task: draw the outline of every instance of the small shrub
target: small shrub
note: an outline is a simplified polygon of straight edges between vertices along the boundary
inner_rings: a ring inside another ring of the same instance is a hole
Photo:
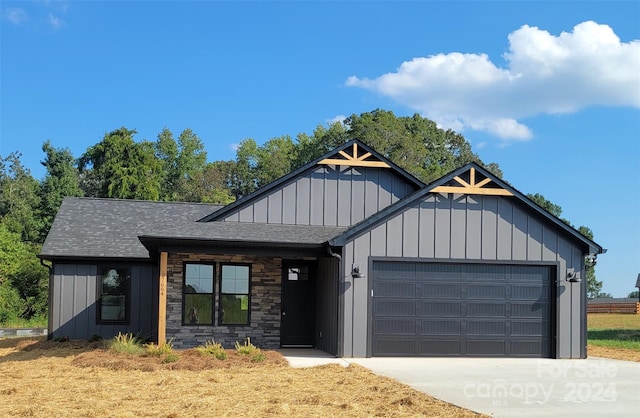
[[[177,362],[180,358],[179,354],[178,354],[174,352],[171,352],[167,353],[162,361],[162,363],[170,363]]]
[[[248,356],[252,362],[262,362],[265,358],[265,354],[258,348],[250,342],[249,336],[243,345],[236,341],[235,346],[236,352],[241,355]]]
[[[168,342],[164,342],[157,345],[152,343],[143,345],[146,351],[146,355],[157,357],[165,356],[173,353],[173,349],[172,340]]]
[[[123,334],[119,332],[113,339],[109,340],[108,346],[110,351],[116,353],[128,354],[135,355],[142,355],[145,351],[138,337],[130,333]]]
[[[103,339],[103,337],[99,335],[95,334],[93,334],[88,340],[88,342],[95,342],[102,341]]]
[[[216,343],[213,339],[209,341],[206,341],[205,345],[196,347],[196,351],[197,351],[202,355],[213,355],[216,359],[220,360],[224,360],[228,357],[225,350],[220,343]]]

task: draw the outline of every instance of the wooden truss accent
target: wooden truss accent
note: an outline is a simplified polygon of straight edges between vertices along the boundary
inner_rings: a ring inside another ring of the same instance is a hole
[[[354,142],[351,155],[342,150],[337,153],[345,159],[337,158],[327,158],[320,161],[319,164],[347,166],[376,167],[389,168],[390,166],[385,162],[378,160],[366,160],[373,155],[369,151],[359,156],[358,155],[358,144]]]
[[[474,167],[471,167],[469,173],[469,182],[467,182],[458,176],[454,176],[454,180],[460,185],[453,186],[447,185],[438,186],[431,190],[432,192],[441,193],[475,194],[482,195],[514,196],[511,192],[502,188],[489,188],[484,186],[493,181],[487,177],[476,184],[476,171]]]

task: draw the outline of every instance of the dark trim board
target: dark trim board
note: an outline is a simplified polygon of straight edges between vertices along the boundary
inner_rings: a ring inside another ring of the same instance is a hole
[[[453,264],[457,265],[461,264],[470,265],[523,266],[548,267],[549,271],[548,297],[549,313],[548,325],[549,327],[549,338],[548,342],[549,358],[556,358],[559,349],[557,340],[558,318],[557,314],[558,292],[558,277],[563,277],[558,275],[560,267],[560,262],[535,262],[500,260],[471,260],[410,258],[394,257],[375,257],[371,256],[368,261],[368,265],[367,290],[368,294],[367,313],[367,340],[366,357],[373,357],[373,345],[374,331],[373,327],[374,315],[374,309],[373,305],[374,296],[373,292],[374,278],[374,262],[398,262],[411,264],[415,263],[434,264]],[[482,354],[481,357],[487,357]],[[442,355],[434,355],[437,357]]]

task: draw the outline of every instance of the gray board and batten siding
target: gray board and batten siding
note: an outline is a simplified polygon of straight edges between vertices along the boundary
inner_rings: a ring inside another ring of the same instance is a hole
[[[133,333],[141,338],[153,341],[157,340],[158,307],[156,302],[158,298],[158,270],[155,264],[105,263],[98,264],[77,264],[55,263],[50,278],[49,338],[69,336],[74,339],[88,339],[95,334],[105,338],[110,338],[120,333]],[[129,320],[127,324],[99,324],[97,320],[98,298],[98,287],[102,269],[107,268],[127,268],[130,273],[130,285]]]
[[[442,262],[548,266],[557,278],[557,283],[548,283],[553,289],[551,329],[555,329],[555,335],[551,335],[551,356],[561,358],[581,358],[585,356],[585,342],[582,328],[586,283],[568,283],[562,274],[568,268],[573,268],[584,276],[582,250],[575,241],[569,241],[563,233],[541,215],[527,208],[518,198],[496,196],[428,193],[366,230],[360,235],[349,238],[343,249],[344,286],[342,316],[343,327],[341,337],[344,343],[339,355],[346,357],[363,357],[371,355],[371,292],[374,288],[372,265],[373,261],[396,260],[401,257],[405,262]],[[366,279],[353,278],[350,274],[353,263],[358,264]]]
[[[261,197],[250,201],[245,205],[239,205],[236,210],[225,215],[224,220],[229,221],[303,225],[348,226],[354,225],[403,198],[418,189],[416,185],[411,183],[390,169],[365,167],[348,167],[328,165],[317,165]]]

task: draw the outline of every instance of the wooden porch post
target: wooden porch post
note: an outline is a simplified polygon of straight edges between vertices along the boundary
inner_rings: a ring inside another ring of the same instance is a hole
[[[167,290],[167,268],[168,252],[161,252],[160,255],[159,287],[158,324],[158,331],[157,333],[159,345],[166,342],[166,312]]]

